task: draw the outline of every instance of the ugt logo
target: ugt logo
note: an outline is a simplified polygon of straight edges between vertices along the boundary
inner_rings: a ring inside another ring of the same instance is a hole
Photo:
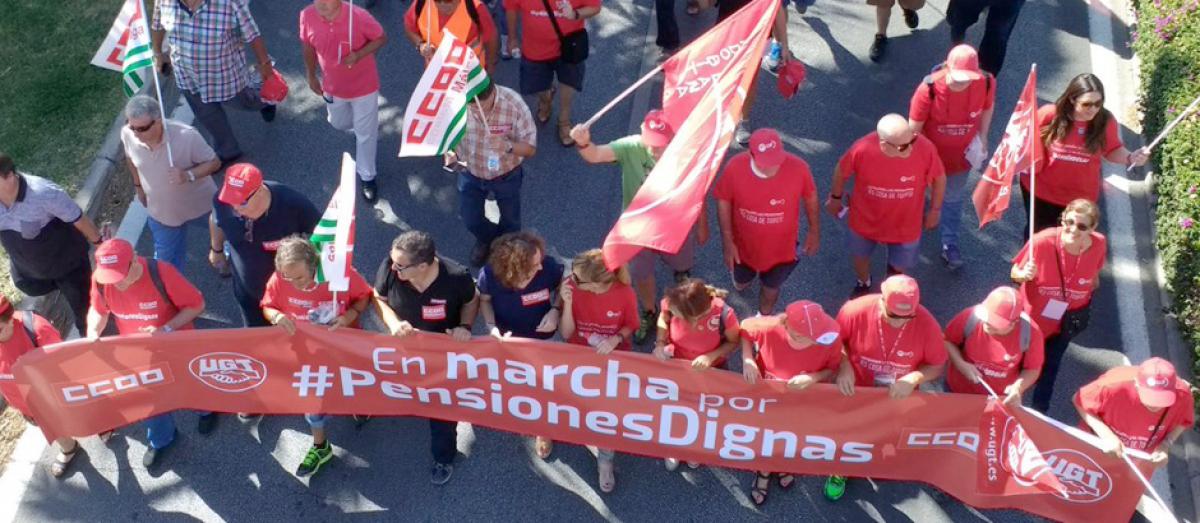
[[[239,353],[223,352],[214,352],[198,356],[189,362],[189,370],[194,377],[205,385],[223,392],[237,393],[247,391],[256,388],[266,381],[267,369],[264,363],[256,359]]]

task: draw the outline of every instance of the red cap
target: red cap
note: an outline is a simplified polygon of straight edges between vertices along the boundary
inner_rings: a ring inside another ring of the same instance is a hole
[[[789,60],[779,67],[778,72],[777,88],[781,95],[786,99],[790,99],[798,92],[806,77],[806,69],[802,62],[798,60]]]
[[[792,330],[812,340],[819,345],[828,346],[833,344],[839,337],[839,326],[835,320],[825,313],[821,306],[813,301],[801,300],[788,305],[785,312],[787,326]]]
[[[666,147],[674,136],[675,132],[671,125],[667,120],[664,112],[660,110],[652,110],[647,113],[641,127],[641,134],[643,144],[650,147]]]
[[[897,317],[911,317],[915,315],[919,304],[920,294],[919,288],[916,280],[909,276],[900,274],[889,277],[881,283],[882,298],[885,308],[890,315]]]
[[[266,103],[276,105],[282,103],[287,97],[289,90],[288,86],[278,69],[272,69],[273,74],[264,82],[260,90],[260,99]]]
[[[1019,318],[1023,308],[1021,296],[1014,288],[1007,286],[1002,286],[991,291],[980,307],[975,310],[982,312],[980,319],[993,329],[997,331],[1008,331]]]
[[[1138,396],[1145,406],[1155,408],[1164,408],[1172,406],[1176,402],[1177,396],[1176,388],[1177,376],[1174,366],[1169,362],[1161,358],[1155,357],[1147,360],[1138,367],[1137,386]]]
[[[0,315],[4,314],[8,312],[13,309],[13,305],[7,297],[3,295],[0,295]]]
[[[243,205],[262,185],[262,175],[260,170],[254,165],[247,163],[238,163],[229,167],[226,171],[222,188],[218,196],[218,200],[229,205]]]
[[[951,49],[945,62],[949,79],[960,82],[977,80],[983,77],[979,64],[978,54],[974,48],[966,44],[960,44]]]
[[[777,167],[783,163],[786,154],[779,136],[775,130],[770,128],[763,128],[755,131],[750,137],[749,146],[750,154],[756,166],[767,168]]]
[[[96,282],[102,285],[108,285],[116,283],[124,279],[128,274],[134,255],[133,247],[128,241],[119,238],[106,241],[96,248],[94,253],[95,265],[93,276]]]

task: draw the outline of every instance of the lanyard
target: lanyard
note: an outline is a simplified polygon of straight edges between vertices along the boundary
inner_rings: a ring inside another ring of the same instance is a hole
[[[890,349],[885,351],[886,343],[883,332],[883,324],[886,323],[886,319],[881,315],[877,323],[880,342],[880,347],[885,360],[890,362],[892,354],[896,351],[905,332],[908,326],[911,324],[912,320],[907,321],[899,330],[899,332]]]
[[[1064,302],[1071,302],[1066,285],[1066,281],[1072,281],[1078,269],[1082,256],[1082,251],[1075,259],[1075,264],[1068,278],[1065,269],[1065,264],[1062,259],[1067,256],[1065,248],[1061,243],[1061,236],[1056,234],[1055,241],[1055,249],[1056,259],[1059,271],[1061,289],[1062,291],[1062,298]]]

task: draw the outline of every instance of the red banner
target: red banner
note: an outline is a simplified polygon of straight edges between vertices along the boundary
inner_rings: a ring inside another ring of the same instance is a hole
[[[918,393],[901,401],[888,398],[886,389],[860,388],[849,398],[828,384],[793,393],[774,380],[750,386],[736,373],[718,370],[697,372],[684,361],[660,361],[648,355],[619,351],[605,357],[584,348],[553,342],[483,338],[463,343],[435,333],[396,338],[348,328],[334,332],[304,324],[290,337],[275,328],[191,331],[64,343],[21,357],[13,371],[46,437],[85,436],[178,409],[295,414],[310,412],[387,416],[410,415],[462,421],[521,434],[541,434],[557,440],[658,457],[668,456],[724,467],[928,482],[970,505],[983,508],[1014,508],[1061,520],[1128,520],[1142,489],[1126,465],[1067,433],[1069,429],[1023,412],[1018,414],[1021,424],[1043,451],[1048,466],[1064,485],[1078,485],[1084,496],[1065,496],[1032,488],[1004,490],[1002,495],[982,494],[976,487],[978,454],[994,455],[1014,442],[1007,431],[978,431],[985,404],[983,396]]]
[[[755,0],[674,55],[663,66],[666,76],[662,108],[676,134],[637,193],[605,239],[603,249],[606,265],[611,268],[623,265],[643,248],[677,253],[700,213],[705,195],[729,145],[735,127],[740,118],[745,94],[754,78],[779,4],[777,0]]]
[[[1002,217],[1010,203],[1013,180],[1017,173],[1030,171],[1036,155],[1037,145],[1040,141],[1036,119],[1037,103],[1036,85],[1037,81],[1036,68],[1032,68],[1030,72],[1023,90],[1015,106],[1002,139],[973,193],[972,200],[978,216],[981,229],[988,223]]]

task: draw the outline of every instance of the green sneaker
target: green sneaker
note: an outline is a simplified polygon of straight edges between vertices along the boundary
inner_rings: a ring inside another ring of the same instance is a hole
[[[659,313],[657,310],[646,310],[641,313],[639,326],[633,337],[634,344],[640,345],[645,342],[652,330],[657,329],[657,320]]]
[[[842,476],[833,475],[828,477],[824,489],[824,495],[831,501],[838,501],[844,494],[846,489],[847,479]]]
[[[331,460],[333,456],[331,445],[327,440],[323,446],[314,445],[308,451],[304,459],[297,469],[296,475],[302,477],[315,474],[320,468],[324,464]]]

